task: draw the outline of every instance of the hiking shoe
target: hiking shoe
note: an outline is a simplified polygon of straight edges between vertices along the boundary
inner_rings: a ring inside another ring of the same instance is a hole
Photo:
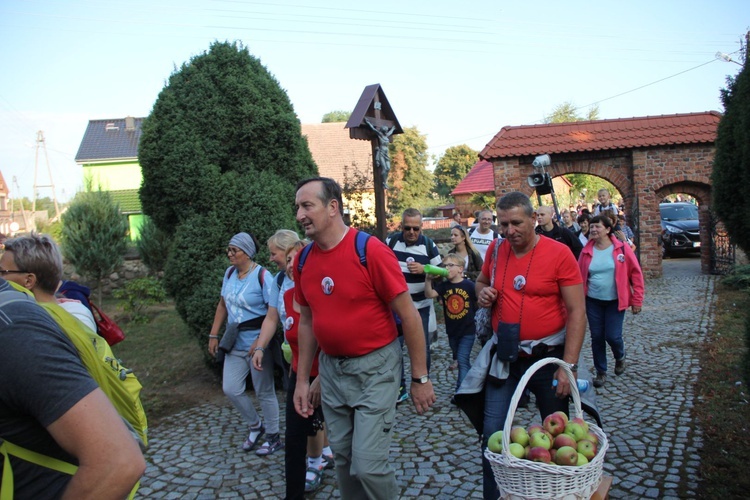
[[[398,397],[396,403],[399,404],[407,400],[408,398],[408,394],[405,389],[405,387],[401,386],[399,392]]]
[[[266,456],[271,454],[285,447],[278,434],[274,438],[269,441],[267,441],[256,451],[256,455],[261,456]]]
[[[261,424],[259,428],[250,428],[250,434],[247,439],[242,445],[242,449],[246,452],[253,450],[260,440],[264,433],[266,428]]]
[[[618,376],[625,372],[625,360],[624,356],[621,360],[616,360],[615,365],[614,373]]]
[[[593,382],[594,387],[598,388],[603,387],[606,381],[606,373],[597,373],[597,374]]]

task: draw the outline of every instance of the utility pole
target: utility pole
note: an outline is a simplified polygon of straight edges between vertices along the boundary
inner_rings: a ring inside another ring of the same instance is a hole
[[[55,188],[52,176],[47,152],[46,143],[43,132],[41,130],[37,132],[35,160],[35,166],[32,209],[35,218],[37,191],[39,187],[50,187],[52,191],[52,195],[56,214],[55,218],[60,219],[60,213],[55,192]],[[39,153],[40,147],[44,149],[44,153],[50,185],[37,185]]]
[[[23,206],[22,198],[21,200],[20,195],[20,189],[17,180],[16,176],[12,176],[12,181],[15,187],[15,192],[16,196],[11,197],[11,216],[12,222],[14,222],[15,210],[14,199],[18,200],[20,207],[22,216],[24,223],[24,230],[29,232],[29,224],[26,216],[26,212]]]

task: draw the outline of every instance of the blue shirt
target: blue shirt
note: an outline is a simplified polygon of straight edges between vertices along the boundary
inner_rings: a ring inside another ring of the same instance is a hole
[[[608,301],[617,299],[617,293],[615,279],[615,264],[613,256],[614,245],[610,245],[607,249],[599,250],[594,245],[593,254],[589,269],[588,288],[588,296],[595,299],[604,300]]]
[[[241,323],[267,314],[271,291],[271,286],[275,286],[271,274],[264,271],[262,289],[259,280],[259,274],[263,268],[259,265],[240,280],[239,273],[236,269],[227,277],[228,271],[224,277],[221,294],[224,299],[228,316],[227,323]],[[261,328],[241,331],[232,350],[248,350],[259,334]]]

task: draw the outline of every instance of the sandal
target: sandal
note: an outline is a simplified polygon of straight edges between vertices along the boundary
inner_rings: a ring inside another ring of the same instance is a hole
[[[305,480],[305,486],[304,491],[307,493],[313,492],[319,488],[322,480],[323,470],[315,467],[307,467],[307,473],[313,473],[313,480],[308,480],[306,476]]]
[[[323,459],[325,463],[325,469],[332,469],[335,467],[335,463],[334,456],[332,455],[327,455],[323,454]]]

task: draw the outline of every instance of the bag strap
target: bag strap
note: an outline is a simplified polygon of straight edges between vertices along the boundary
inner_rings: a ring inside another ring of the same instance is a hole
[[[491,287],[494,287],[495,275],[497,263],[498,251],[501,244],[506,240],[502,240],[499,242],[495,242],[495,245],[493,251],[492,275],[491,276]]]

